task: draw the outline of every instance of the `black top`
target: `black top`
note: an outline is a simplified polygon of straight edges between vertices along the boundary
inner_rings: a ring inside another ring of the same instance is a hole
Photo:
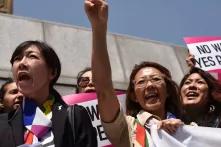
[[[219,105],[209,105],[205,112],[199,116],[196,120],[195,118],[191,118],[187,113],[184,113],[183,120],[185,124],[190,124],[192,122],[196,123],[199,126],[210,127],[217,128],[221,128],[221,106]]]
[[[68,107],[62,99],[60,95],[54,90],[52,90],[51,96],[52,94],[55,98],[55,102],[52,109],[52,131],[54,135],[54,143],[56,147],[97,147],[97,140],[96,131],[94,127],[93,127],[89,116],[86,110],[83,106],[76,105],[75,108],[74,116],[75,124],[74,122],[75,133],[74,131],[75,139],[75,144],[73,138],[73,134],[70,122],[68,119],[67,109]],[[19,108],[13,112],[9,113],[4,113],[0,114],[0,147],[14,147],[20,145],[24,143],[24,130],[23,121],[22,110],[23,109]]]

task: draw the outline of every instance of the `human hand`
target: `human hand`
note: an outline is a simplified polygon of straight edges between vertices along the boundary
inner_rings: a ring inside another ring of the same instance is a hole
[[[189,52],[186,58],[186,62],[188,66],[189,68],[190,66],[190,68],[195,66],[196,65],[196,61],[194,55],[190,53]]]
[[[158,125],[158,129],[162,129],[166,131],[166,132],[170,134],[174,134],[178,128],[179,127],[184,124],[180,119],[175,119],[171,118],[173,119],[167,119],[160,121],[159,121]]]
[[[103,26],[104,27],[106,27],[108,18],[108,5],[106,1],[104,0],[85,0],[84,5],[85,11],[92,26],[93,27],[97,27],[99,28]]]

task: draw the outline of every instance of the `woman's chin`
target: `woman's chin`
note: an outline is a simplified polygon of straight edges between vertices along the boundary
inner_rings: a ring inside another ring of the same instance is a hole
[[[162,105],[161,107],[161,103],[157,102],[156,103],[146,104],[146,109],[149,111],[155,111],[161,109]]]
[[[30,97],[32,92],[30,88],[26,88],[22,87],[23,88],[19,87],[18,86],[19,91],[26,97]]]

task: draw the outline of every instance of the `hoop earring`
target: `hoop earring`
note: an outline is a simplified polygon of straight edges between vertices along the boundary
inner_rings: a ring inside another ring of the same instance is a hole
[[[214,105],[210,105],[209,108],[209,113],[214,112],[216,108]]]

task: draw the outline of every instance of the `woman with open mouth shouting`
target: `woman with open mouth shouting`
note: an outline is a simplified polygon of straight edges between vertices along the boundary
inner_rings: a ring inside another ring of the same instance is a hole
[[[22,108],[17,109],[7,122],[11,131],[7,131],[7,139],[1,139],[0,143],[1,145],[10,147],[15,146],[45,146],[68,147],[77,146],[92,147],[97,146],[96,134],[86,110],[81,106],[76,105],[73,110],[74,110],[71,117],[67,110],[68,106],[65,104],[60,95],[53,87],[60,75],[61,71],[61,66],[59,58],[53,49],[46,43],[39,41],[25,41],[18,46],[13,53],[10,61],[12,65],[12,72],[19,91],[25,96]],[[75,120],[70,122],[69,116]],[[1,131],[0,135],[2,135]]]
[[[180,118],[180,101],[178,93],[178,87],[171,78],[171,75],[168,69],[159,64],[151,62],[143,62],[140,64],[135,66],[130,76],[129,86],[127,90],[126,105],[127,115],[124,115],[114,91],[112,80],[110,63],[108,55],[106,38],[108,14],[108,3],[104,0],[85,0],[85,10],[90,21],[92,29],[92,37],[93,35],[92,44],[92,74],[95,87],[98,97],[98,105],[101,118],[107,136],[114,146],[121,147],[148,146],[151,140],[147,139],[150,126],[154,125],[165,130],[170,133],[174,133],[178,127],[182,124],[181,120],[175,118]]]
[[[212,127],[221,127],[221,101],[220,97],[221,93],[221,85],[219,81],[214,78],[211,74],[198,68],[194,67],[192,67],[189,72],[185,75],[180,84],[180,91],[181,99],[184,111],[183,116],[183,121],[187,124],[197,125],[201,126]]]

